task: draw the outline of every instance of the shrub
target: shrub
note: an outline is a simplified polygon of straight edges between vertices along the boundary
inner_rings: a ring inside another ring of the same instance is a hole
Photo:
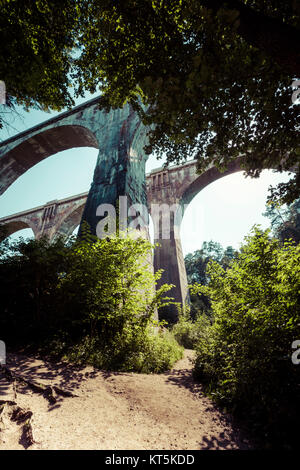
[[[58,288],[60,273],[65,272],[69,269],[69,259],[68,255],[71,249],[71,244],[59,239],[50,244],[46,237],[39,240],[27,240],[21,239],[15,242],[6,241],[1,243],[0,250],[0,273],[1,293],[0,316],[0,326],[1,336],[6,338],[7,345],[13,346],[18,345],[27,345],[31,342],[37,343],[57,332],[59,328],[64,326],[64,313],[60,307]],[[70,325],[70,319],[66,319],[66,324]]]
[[[183,349],[177,342],[172,334],[167,330],[161,328],[156,333],[150,328],[140,331],[129,343],[128,338],[117,338],[115,347],[103,347],[103,344],[96,338],[85,337],[80,343],[71,347],[64,356],[65,359],[81,364],[90,364],[98,368],[109,370],[128,371],[133,371],[141,373],[159,373],[170,369],[175,362],[183,357]],[[121,340],[127,340],[125,345]]]
[[[147,336],[142,354],[143,358],[141,362],[141,369],[137,368],[140,372],[149,373],[149,372],[158,373],[170,369],[175,362],[183,357],[183,347],[180,346],[172,334],[168,330],[162,329],[157,334],[153,334],[153,332]]]
[[[296,441],[295,427],[297,414],[300,410],[299,403],[299,368],[291,362],[292,342],[300,338],[300,248],[289,241],[282,246],[277,240],[269,238],[269,231],[264,232],[254,227],[254,233],[248,237],[237,259],[229,270],[225,271],[216,263],[212,262],[207,270],[211,279],[208,287],[199,286],[195,288],[208,294],[211,299],[215,323],[206,331],[206,338],[202,338],[197,345],[197,355],[194,373],[205,385],[207,392],[221,403],[237,413],[250,420],[254,432],[272,446],[293,446]]]
[[[192,318],[190,314],[190,308],[187,304],[182,308],[178,305],[178,321],[172,328],[172,332],[177,342],[185,348],[190,349],[194,349],[200,340],[203,335],[204,331],[209,327],[211,323],[208,317],[205,313],[198,312],[195,318]]]
[[[32,240],[14,245],[14,249],[6,252],[0,260],[0,276],[5,284],[7,293],[1,306],[2,310],[0,317],[1,334],[8,345],[18,347],[31,345],[42,352],[68,357],[79,362],[89,362],[96,366],[121,370],[160,371],[168,367],[182,355],[182,350],[173,338],[165,335],[152,333],[163,326],[156,319],[156,310],[171,299],[163,296],[172,286],[164,285],[155,293],[155,285],[162,272],[154,274],[148,265],[152,245],[144,239],[120,236],[103,239],[95,239],[84,229],[81,239],[65,245],[61,239],[52,244],[46,239],[36,241]],[[15,289],[20,295],[12,295]]]

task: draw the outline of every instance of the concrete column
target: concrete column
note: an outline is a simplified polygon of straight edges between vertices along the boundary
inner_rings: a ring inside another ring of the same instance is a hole
[[[119,200],[120,196],[126,196],[128,209],[132,204],[142,204],[147,208],[147,192],[145,172],[145,164],[147,157],[143,150],[144,138],[139,139],[137,138],[140,122],[137,116],[130,108],[126,118],[124,116],[125,110],[119,119],[116,118],[107,129],[106,134],[99,132],[99,153],[92,183],[87,199],[82,218],[79,234],[79,237],[82,229],[82,224],[85,220],[89,225],[93,234],[96,235],[96,228],[98,223],[103,217],[96,214],[99,205],[104,204],[109,204],[115,207],[117,212],[119,208]]]
[[[166,295],[170,297],[173,297],[175,302],[178,302],[182,305],[189,303],[189,298],[188,285],[184,260],[181,242],[178,229],[175,237],[174,230],[171,227],[169,239],[158,238],[154,241],[160,245],[154,249],[154,268],[155,272],[160,269],[164,270],[161,278],[158,282],[158,287],[166,283],[175,285]],[[161,320],[165,320],[172,324],[178,321],[178,311],[176,306],[171,305],[159,310],[159,316]]]
[[[79,233],[80,236],[82,224],[85,220],[89,224],[92,234],[96,235],[97,223],[103,218],[96,214],[98,206],[102,204],[109,204],[115,207],[117,214],[119,209],[119,200],[120,196],[127,196],[127,211],[132,204],[142,204],[147,208],[147,195],[146,191],[144,162],[141,162],[139,166],[132,163],[127,155],[121,153],[116,156],[106,157],[106,155],[99,155],[92,184],[88,195],[81,222]]]

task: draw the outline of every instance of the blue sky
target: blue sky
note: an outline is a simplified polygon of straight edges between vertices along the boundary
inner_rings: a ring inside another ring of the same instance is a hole
[[[181,235],[184,254],[201,248],[203,241],[213,240],[219,242],[225,247],[231,245],[237,249],[254,224],[259,224],[264,228],[269,227],[269,220],[262,216],[265,209],[265,204],[269,185],[290,179],[287,173],[281,174],[265,170],[259,179],[244,178],[241,172],[221,178],[204,189],[193,199],[186,212],[182,224]],[[0,217],[41,205],[51,200],[58,199],[88,191],[92,180],[98,149],[84,147],[72,149],[53,155],[32,168],[18,179],[0,198]],[[59,113],[54,112],[50,114],[35,110],[27,112],[20,108],[17,115],[9,113],[5,115],[8,122],[4,129],[0,130],[0,137],[2,141],[11,136],[46,120]],[[152,154],[147,163],[147,172],[162,165],[162,160],[158,161]],[[86,98],[77,100],[76,105],[92,97],[88,95]],[[21,232],[24,237],[30,233],[29,229]]]

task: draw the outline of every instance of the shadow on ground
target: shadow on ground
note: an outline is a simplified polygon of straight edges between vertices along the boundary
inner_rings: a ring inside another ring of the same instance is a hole
[[[76,391],[82,382],[97,375],[97,372],[92,370],[86,371],[87,367],[85,365],[79,366],[63,362],[55,362],[44,360],[34,359],[34,358],[19,354],[9,354],[7,358],[7,362],[6,366],[15,373],[24,377],[28,380],[39,382],[50,385],[54,384],[59,386],[70,392]]]

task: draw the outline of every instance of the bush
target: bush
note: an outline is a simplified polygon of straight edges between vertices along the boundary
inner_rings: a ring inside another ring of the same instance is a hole
[[[190,349],[194,349],[199,342],[202,337],[204,332],[211,324],[208,316],[204,313],[198,312],[195,318],[192,318],[190,314],[190,308],[187,304],[182,308],[178,305],[178,321],[172,328],[172,332],[177,342],[185,348]]]
[[[172,287],[164,285],[155,293],[155,284],[161,273],[154,274],[147,265],[152,247],[149,242],[141,238],[136,239],[120,236],[101,240],[95,239],[87,231],[83,231],[82,238],[66,245],[60,239],[52,244],[46,239],[22,241],[12,246],[3,253],[0,262],[0,277],[5,285],[5,291],[0,318],[1,337],[9,347],[22,347],[30,345],[36,350],[49,354],[68,357],[79,362],[88,362],[96,366],[121,370],[160,371],[170,367],[182,354],[182,350],[173,338],[167,335],[153,334],[154,330],[163,326],[155,318],[157,309],[170,300],[163,295]]]
[[[296,443],[296,429],[299,410],[299,368],[291,362],[292,342],[300,338],[300,247],[288,241],[282,247],[278,240],[269,239],[269,231],[264,232],[255,228],[232,267],[225,272],[217,263],[212,262],[207,270],[211,279],[208,287],[196,287],[200,292],[204,289],[211,299],[215,323],[205,331],[205,337],[200,340],[197,346],[197,355],[194,373],[205,385],[206,391],[219,402],[251,421],[252,430],[268,445],[283,447],[293,447]]]
[[[63,358],[80,364],[90,364],[100,369],[124,371],[132,371],[142,373],[159,373],[170,369],[176,361],[183,357],[183,349],[177,342],[172,334],[167,330],[160,328],[159,332],[155,333],[151,328],[142,331],[128,343],[128,338],[118,338],[115,347],[104,347],[97,338],[86,337],[79,343],[70,348]],[[126,344],[122,343],[122,339],[127,339]]]
[[[64,313],[60,307],[61,301],[58,289],[60,274],[69,270],[69,254],[71,250],[71,244],[59,239],[52,244],[45,238],[38,240],[25,240],[21,238],[16,242],[10,242],[6,239],[0,246],[0,273],[1,293],[0,316],[0,327],[1,337],[6,340],[7,346],[27,345],[31,343],[38,343],[55,334],[60,328],[64,328],[65,324],[70,327],[70,323],[76,319],[66,318]]]
[[[151,372],[156,373],[171,369],[172,365],[177,361],[183,357],[183,347],[180,346],[172,334],[167,330],[161,330],[158,334],[151,334],[146,337],[145,346],[142,353],[143,359],[141,362],[141,368],[136,368],[141,372],[147,373]]]

